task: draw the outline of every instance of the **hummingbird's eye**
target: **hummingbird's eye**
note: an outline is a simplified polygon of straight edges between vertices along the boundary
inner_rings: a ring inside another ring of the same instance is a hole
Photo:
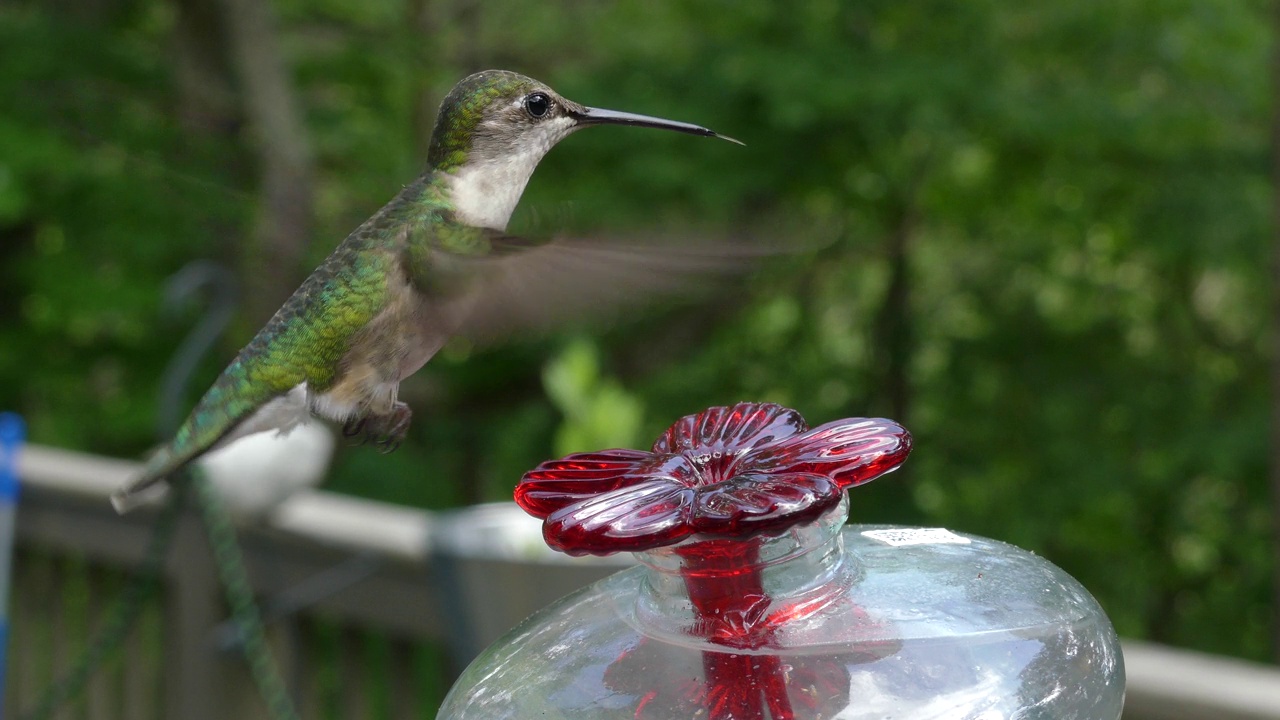
[[[537,92],[529,95],[525,98],[524,105],[525,109],[532,118],[542,118],[548,113],[551,107],[551,100],[545,93]]]

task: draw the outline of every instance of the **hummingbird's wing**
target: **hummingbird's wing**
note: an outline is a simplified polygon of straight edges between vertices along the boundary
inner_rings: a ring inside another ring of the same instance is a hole
[[[436,247],[426,268],[425,287],[443,289],[438,296],[440,314],[451,335],[462,336],[477,344],[487,344],[517,334],[541,331],[566,322],[598,317],[656,297],[679,295],[706,288],[710,281],[746,270],[754,260],[777,251],[758,247],[735,246],[725,242],[687,241],[679,244],[614,240],[559,239],[546,242],[477,227],[477,242],[469,247],[484,247],[484,252],[453,252]]]

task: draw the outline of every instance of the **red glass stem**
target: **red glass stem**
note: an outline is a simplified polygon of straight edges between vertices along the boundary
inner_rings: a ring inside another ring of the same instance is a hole
[[[692,633],[727,648],[753,650],[766,646],[772,638],[774,628],[766,616],[772,600],[764,590],[759,558],[760,538],[734,539],[701,541],[676,550],[684,560],[681,571],[696,617]],[[779,657],[768,655],[705,651],[703,659],[709,720],[792,720],[794,716],[787,694],[786,684]]]

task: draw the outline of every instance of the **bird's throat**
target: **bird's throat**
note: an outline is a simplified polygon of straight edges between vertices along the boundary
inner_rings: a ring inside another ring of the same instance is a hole
[[[446,176],[449,198],[457,219],[467,225],[504,230],[541,156],[533,157],[531,153],[527,156],[520,154],[510,157],[468,163]]]

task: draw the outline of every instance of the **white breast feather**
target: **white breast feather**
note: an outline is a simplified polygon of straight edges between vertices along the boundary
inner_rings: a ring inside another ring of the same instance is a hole
[[[450,195],[456,215],[460,221],[473,226],[504,230],[537,164],[554,145],[574,129],[574,121],[565,116],[538,126],[536,133],[530,133],[519,140],[519,150],[490,158],[474,157],[450,176]],[[473,156],[480,154],[473,150]]]

